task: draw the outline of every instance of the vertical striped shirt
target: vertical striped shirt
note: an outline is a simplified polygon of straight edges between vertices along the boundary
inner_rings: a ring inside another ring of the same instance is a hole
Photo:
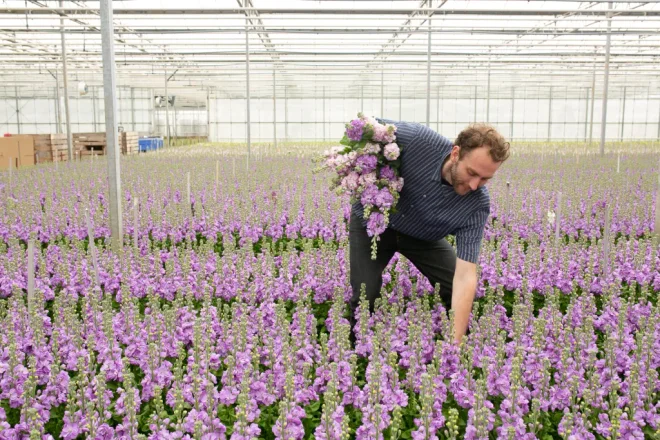
[[[441,170],[443,164],[453,148],[453,142],[429,128],[418,123],[400,122],[377,118],[378,122],[393,124],[397,127],[395,141],[401,148],[401,162],[400,173],[405,181],[396,208],[399,211],[390,217],[389,228],[419,239],[431,241],[439,240],[449,235],[456,235],[457,257],[463,260],[474,263],[478,261],[485,224],[490,213],[490,198],[485,186],[462,196],[458,195],[452,186],[442,179]],[[366,227],[362,206],[359,201],[352,206],[352,214],[363,220]]]

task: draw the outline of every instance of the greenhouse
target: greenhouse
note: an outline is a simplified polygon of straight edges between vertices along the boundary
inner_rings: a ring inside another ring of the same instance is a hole
[[[0,439],[660,439],[660,1],[314,0],[2,0],[0,10]]]

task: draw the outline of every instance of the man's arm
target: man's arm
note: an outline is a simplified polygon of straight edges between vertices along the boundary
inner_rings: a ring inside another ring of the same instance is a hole
[[[484,206],[473,213],[467,221],[465,226],[456,233],[457,245],[457,261],[453,280],[452,307],[454,311],[454,341],[458,344],[466,333],[478,282],[477,271],[477,264],[479,257],[484,228],[490,212],[488,199],[483,200]]]
[[[477,269],[476,264],[457,258],[456,268],[453,280],[452,302],[451,306],[454,311],[454,340],[458,345],[467,331],[469,319],[476,291],[477,283]]]

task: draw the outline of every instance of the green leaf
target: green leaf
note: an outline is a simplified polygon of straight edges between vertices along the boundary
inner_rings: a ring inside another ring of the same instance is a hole
[[[353,141],[351,141],[345,134],[344,137],[340,140],[340,144],[343,145],[345,145],[351,147],[353,146]]]

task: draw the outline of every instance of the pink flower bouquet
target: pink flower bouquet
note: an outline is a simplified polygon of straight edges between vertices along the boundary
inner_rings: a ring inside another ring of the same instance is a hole
[[[390,124],[382,125],[373,118],[359,113],[357,118],[346,124],[345,134],[340,142],[344,147],[336,146],[323,154],[323,167],[334,170],[337,174],[330,187],[341,194],[346,193],[350,194],[352,204],[360,202],[364,209],[364,217],[367,221],[367,233],[372,239],[372,259],[376,258],[378,237],[387,229],[390,215],[396,212],[395,208],[403,185],[403,178],[399,176],[400,158],[401,149],[395,142],[396,127]]]

